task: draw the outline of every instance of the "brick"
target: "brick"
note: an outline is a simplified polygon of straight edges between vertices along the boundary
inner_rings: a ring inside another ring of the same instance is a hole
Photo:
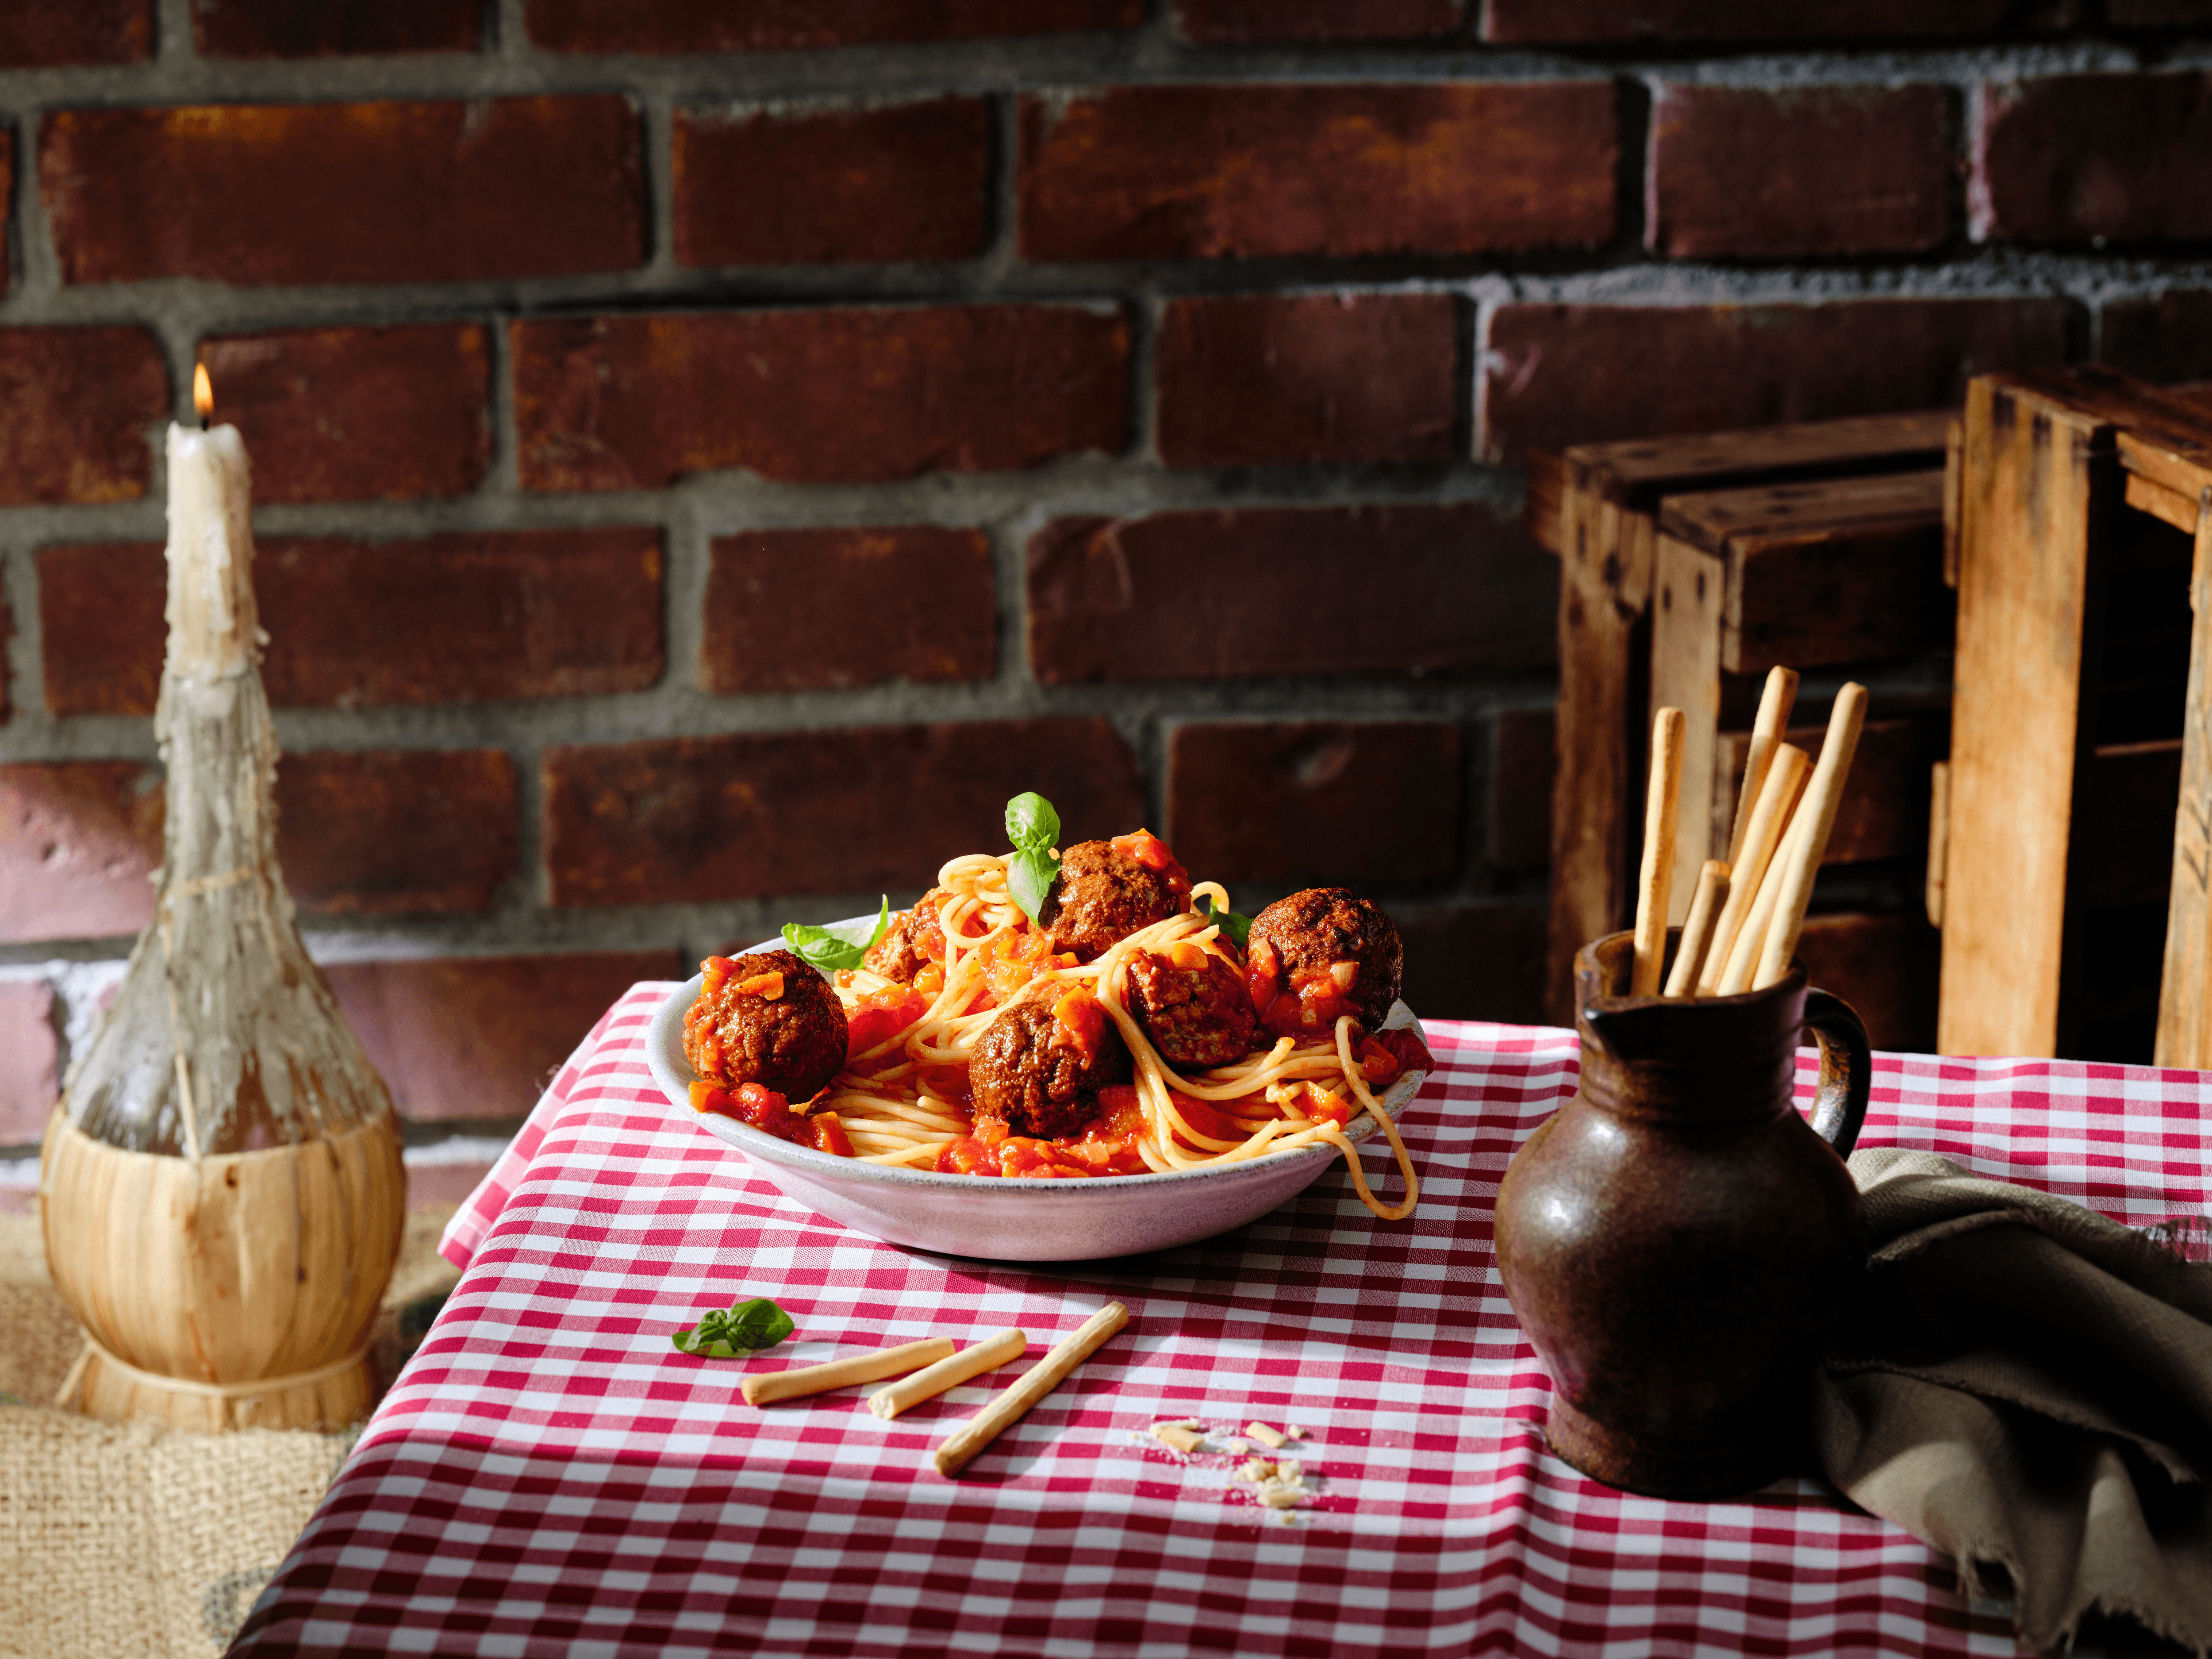
[[[617,997],[639,981],[681,978],[686,969],[673,950],[354,962],[331,964],[325,969],[341,1008],[389,1087],[402,1118],[415,1121],[473,1121],[519,1125],[564,1062]],[[410,1167],[410,1200],[416,1196],[416,1172]]]
[[[1004,803],[1016,793],[1036,789],[1054,803],[1069,840],[1114,836],[1137,826],[1144,816],[1145,795],[1133,751],[1104,718],[1068,718],[766,732],[546,749],[543,754],[545,857],[554,904],[563,906],[680,902],[787,895],[923,890],[945,860],[967,852],[1004,850]]]
[[[1351,40],[1430,38],[1457,33],[1464,17],[1460,0],[1175,0],[1174,13],[1177,28],[1184,38],[1199,45],[1277,40]]]
[[[990,117],[988,104],[977,98],[950,96],[923,101],[720,114],[679,110],[672,134],[673,232],[677,261],[692,266],[959,260],[982,254],[989,241]]]
[[[1020,470],[1075,451],[1118,452],[1127,442],[1127,323],[1121,312],[1073,306],[1016,304],[805,310],[516,322],[509,326],[523,485],[536,491],[660,488],[691,472],[740,468],[779,483],[876,482],[936,472]]]
[[[1516,1024],[1543,1024],[1547,917],[1542,904],[1493,903],[1475,905],[1386,905],[1405,947],[1403,1000],[1422,1019],[1471,1019]]]
[[[708,690],[729,693],[842,689],[902,679],[921,684],[991,678],[997,665],[998,619],[994,567],[988,538],[981,531],[921,526],[752,531],[711,543],[700,681]]]
[[[1464,254],[1603,244],[1615,231],[1616,97],[1608,81],[1549,82],[1157,86],[1024,97],[1020,110],[1018,236],[1024,257],[1046,260]]]
[[[1960,404],[1967,379],[1977,374],[2060,361],[2065,356],[2068,303],[2061,299],[1879,300],[1828,303],[1662,307],[1507,304],[1492,315],[1484,374],[1481,453],[1485,459],[1518,465],[1529,452],[1581,443],[1744,428],[1856,414],[1923,410]]]
[[[143,61],[152,55],[153,0],[9,0],[0,9],[0,69],[33,69]]]
[[[1278,464],[1435,461],[1453,456],[1457,371],[1456,301],[1449,295],[1338,295],[1231,297],[1173,301],[1165,309],[1155,354],[1161,459],[1170,466],[1226,466]]]
[[[0,981],[0,1146],[32,1145],[40,1140],[60,1092],[58,1036],[52,1021],[53,999],[51,987],[42,980]]]
[[[2017,9],[2013,0],[1800,0],[1784,7],[1766,0],[1490,0],[1482,36],[1489,41],[1563,44],[1708,40],[1802,40],[1936,37],[1993,33]]]
[[[300,5],[296,0],[193,0],[192,18],[196,50],[204,57],[252,59],[348,55],[475,52],[481,45],[483,7],[478,0],[317,0],[314,5]]]
[[[137,499],[145,495],[151,473],[150,424],[170,411],[169,379],[160,342],[151,331],[138,326],[0,328],[0,505],[94,502]]]
[[[517,868],[516,785],[511,761],[498,750],[426,751],[301,751],[283,757],[276,776],[277,854],[299,907],[312,913],[482,910]],[[152,915],[151,874],[161,865],[163,793],[158,769],[141,763],[102,761],[0,765],[0,943],[106,937],[136,933]]]
[[[481,483],[490,459],[489,335],[481,324],[434,324],[392,327],[303,330],[205,339],[198,349],[216,398],[217,419],[237,424],[251,456],[256,504],[452,496],[467,494]]]
[[[1461,732],[1448,721],[1239,720],[1178,725],[1170,738],[1166,839],[1196,878],[1237,882],[1343,884],[1397,884],[1448,878],[1459,868],[1463,784]]]
[[[524,20],[530,40],[542,49],[568,52],[689,53],[802,50],[872,44],[1129,29],[1143,22],[1143,0],[750,0],[744,4],[711,4],[695,0],[527,0]]]
[[[337,707],[517,699],[639,690],[658,683],[662,669],[662,562],[659,531],[648,526],[572,531],[455,532],[399,543],[274,536],[259,543],[254,574],[262,625],[270,637],[262,671],[272,704]],[[166,562],[156,543],[48,546],[39,556],[45,706],[54,714],[146,714],[154,708],[165,644]]]
[[[1517,524],[1478,505],[1426,505],[1168,512],[1119,519],[1089,517],[1051,520],[1028,544],[1030,657],[1034,675],[1046,684],[1374,674],[1395,676],[1547,666],[1555,659],[1557,573]]]
[[[512,760],[501,750],[320,750],[286,754],[276,775],[277,856],[300,908],[312,913],[374,915],[484,911],[518,871],[517,780]]]
[[[1555,719],[1553,708],[1501,708],[1493,718],[1488,795],[1488,852],[1492,866],[1505,871],[1535,871],[1549,866],[1552,794],[1556,767]]]
[[[1991,85],[1984,90],[1969,195],[1975,235],[1985,240],[2043,242],[2198,240],[2212,235],[2212,192],[2205,189],[2203,158],[2212,151],[2212,73],[2187,71],[2155,74],[2084,74]]]
[[[149,878],[161,862],[161,801],[158,769],[130,760],[0,764],[0,944],[135,934],[151,917],[154,890]]]
[[[243,285],[471,281],[629,269],[643,262],[647,242],[640,117],[625,97],[597,95],[499,100],[58,110],[45,118],[40,144],[40,186],[64,281],[78,284],[191,276]]]
[[[2212,379],[2212,290],[2172,290],[2154,297],[2107,301],[2101,308],[2099,356],[2100,361],[2145,379],[2160,382]]]
[[[1933,85],[1771,88],[1676,84],[1660,89],[1653,110],[1647,241],[1656,250],[1678,257],[1785,258],[1920,251],[1940,246],[1947,238],[1952,159],[1948,93]]]

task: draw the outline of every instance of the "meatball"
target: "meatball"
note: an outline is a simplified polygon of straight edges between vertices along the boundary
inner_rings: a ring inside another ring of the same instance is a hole
[[[885,933],[866,954],[865,967],[887,979],[909,985],[925,968],[945,961],[945,947],[939,916],[941,902],[948,896],[941,890],[933,890],[915,908],[894,914]]]
[[[1129,957],[1129,1007],[1163,1058],[1180,1070],[1202,1070],[1231,1063],[1246,1055],[1255,1047],[1255,1012],[1243,977],[1230,962],[1186,944],[1176,947],[1184,961],[1139,950]]]
[[[843,1007],[827,980],[791,951],[777,949],[731,959],[713,957],[703,965],[704,984],[685,1019],[685,1054],[700,1077],[729,1089],[753,1082],[798,1103],[817,1095],[844,1065],[848,1055],[848,1024]]]
[[[1097,1113],[1099,1089],[1132,1080],[1133,1066],[1127,1048],[1103,1010],[1087,991],[1050,985],[1001,1009],[979,1039],[970,1064],[969,1080],[977,1127],[987,1141],[1012,1134],[1048,1139],[1078,1134]]]
[[[1403,950],[1395,927],[1377,907],[1343,888],[1318,888],[1299,891],[1267,907],[1253,922],[1248,939],[1248,981],[1261,1024],[1276,1035],[1316,1035],[1332,1027],[1340,1014],[1352,1013],[1370,1031],[1379,1029],[1401,991]]]
[[[1038,920],[1058,951],[1073,952],[1080,962],[1090,962],[1127,935],[1179,913],[1184,907],[1189,883],[1169,854],[1164,866],[1142,860],[1127,844],[1133,837],[1114,842],[1093,841],[1076,844],[1064,853],[1059,873]],[[1165,848],[1147,836],[1141,839],[1165,854]]]

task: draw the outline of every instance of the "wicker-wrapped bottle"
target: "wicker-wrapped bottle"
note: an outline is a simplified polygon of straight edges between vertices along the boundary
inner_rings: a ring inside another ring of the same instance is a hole
[[[165,851],[154,917],[137,939],[111,1011],[74,1064],[41,1152],[40,1207],[50,1274],[88,1331],[88,1348],[58,1402],[112,1420],[143,1413],[200,1430],[346,1424],[370,1402],[366,1338],[396,1258],[404,1216],[404,1178],[390,1097],[304,949],[274,854],[275,733],[260,676],[246,457],[234,427],[193,432],[169,429],[168,644],[155,725],[167,770]]]

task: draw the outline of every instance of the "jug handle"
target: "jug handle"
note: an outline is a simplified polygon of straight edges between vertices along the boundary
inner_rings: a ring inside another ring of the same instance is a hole
[[[1824,991],[1811,989],[1806,994],[1804,1025],[1817,1039],[1821,1058],[1811,1125],[1841,1158],[1849,1158],[1863,1127],[1870,1094],[1871,1077],[1870,1045],[1862,1020],[1846,1002]]]

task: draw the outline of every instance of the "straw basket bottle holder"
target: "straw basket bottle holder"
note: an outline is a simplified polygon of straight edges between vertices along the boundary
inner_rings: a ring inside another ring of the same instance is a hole
[[[1765,990],[1692,1000],[1625,995],[1633,936],[1623,932],[1584,946],[1575,963],[1581,1064],[1579,1092],[1516,1153],[1501,1187],[1495,1215],[1497,1257],[1509,1297],[1554,1384],[1546,1436],[1564,1460],[1610,1486],[1668,1497],[1715,1496],[1754,1489],[1788,1470],[1807,1436],[1812,1376],[1828,1332],[1863,1281],[1867,1246],[1858,1194],[1844,1162],[1864,1116],[1870,1077],[1865,1030],[1847,1005],[1808,987],[1802,966]],[[1823,1079],[1812,1125],[1794,1107],[1795,1058],[1802,1028],[1820,1037]]]
[[[391,1100],[302,946],[273,850],[276,741],[261,681],[244,501],[244,455],[234,453],[235,503],[208,502],[190,558],[179,559],[179,507],[173,494],[169,652],[155,723],[167,772],[165,854],[154,918],[137,940],[111,1012],[75,1063],[42,1148],[41,1216],[51,1275],[90,1338],[58,1403],[111,1420],[143,1414],[196,1429],[344,1424],[362,1414],[371,1396],[365,1341],[397,1255],[404,1215],[404,1180]]]

